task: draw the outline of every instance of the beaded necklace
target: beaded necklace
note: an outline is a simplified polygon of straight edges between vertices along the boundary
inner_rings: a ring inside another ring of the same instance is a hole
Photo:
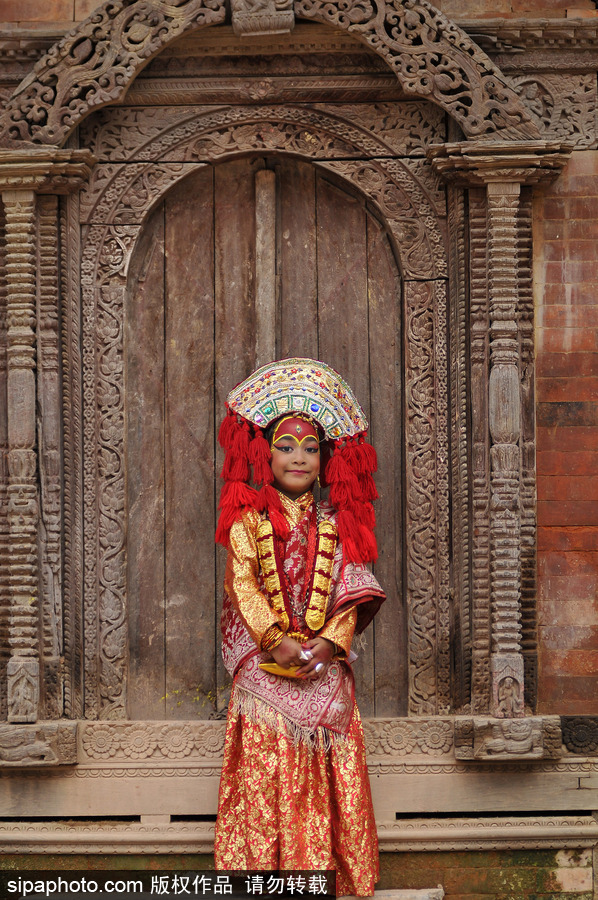
[[[308,529],[304,603],[300,605],[305,608],[305,622],[312,636],[321,629],[324,623],[337,541],[337,531],[335,525],[326,519],[318,523],[315,503],[310,516]],[[283,631],[303,636],[300,622],[292,607],[288,583],[283,564],[284,542],[276,538],[270,519],[264,518],[258,526],[256,536],[257,547],[265,588],[274,611],[279,614]]]

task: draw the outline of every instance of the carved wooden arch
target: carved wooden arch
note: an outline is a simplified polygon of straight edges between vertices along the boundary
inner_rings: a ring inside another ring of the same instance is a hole
[[[150,60],[175,39],[209,25],[222,24],[226,17],[225,0],[182,0],[172,5],[164,0],[108,0],[41,58],[27,78],[19,85],[0,118],[0,146],[16,148],[42,144],[62,146],[71,131],[93,110],[120,100],[133,80]],[[424,0],[295,0],[295,12],[298,17],[325,23],[355,35],[383,58],[395,74],[405,94],[434,101],[457,121],[467,137],[523,140],[539,137],[539,132],[522,103],[499,70],[464,31]]]
[[[125,565],[126,544],[125,497],[125,403],[123,331],[129,262],[147,217],[166,191],[177,181],[211,161],[248,152],[242,142],[222,155],[218,140],[202,142],[203,158],[188,162],[147,162],[129,176],[130,190],[116,190],[112,178],[105,179],[94,206],[101,209],[101,194],[119,199],[105,218],[100,217],[87,226],[81,266],[83,374],[84,390],[82,416],[84,453],[83,491],[85,559],[85,713],[87,718],[120,718],[126,715],[126,666],[127,644]],[[439,241],[434,264],[427,272],[415,273],[408,252],[402,264],[411,274],[405,282],[404,311],[406,335],[406,400],[407,484],[408,601],[410,620],[410,712],[431,715],[450,711],[448,532],[449,528],[448,471],[443,462],[448,454],[446,322],[446,262],[437,215],[426,199],[423,231],[435,232]],[[350,181],[382,211],[395,246],[406,240],[401,215],[392,216],[393,200],[404,212],[407,195],[403,184],[410,175],[417,189],[417,178],[405,168],[399,177],[381,164],[397,161],[365,160],[319,161],[309,142],[302,157]],[[138,188],[135,223],[122,224],[136,184]],[[255,148],[259,122],[238,131]],[[121,170],[135,167],[122,163]]]
[[[400,159],[389,159],[392,149],[375,134],[326,111],[286,105],[282,106],[237,107],[175,115],[167,125],[147,126],[133,112],[132,117],[125,115],[121,127],[128,132],[127,159],[124,163],[118,125],[110,135],[110,143],[120,155],[120,163],[113,164],[108,151],[108,164],[96,167],[81,197],[81,219],[87,224],[111,223],[116,225],[141,224],[152,206],[169,187],[188,174],[190,165],[206,162],[217,162],[247,152],[272,155],[282,153],[309,160],[349,181],[375,205],[387,224],[404,279],[446,278],[447,274],[447,256],[439,220],[445,212],[436,209],[435,184],[423,178],[417,162]],[[105,159],[106,151],[101,134],[96,139],[98,152]]]

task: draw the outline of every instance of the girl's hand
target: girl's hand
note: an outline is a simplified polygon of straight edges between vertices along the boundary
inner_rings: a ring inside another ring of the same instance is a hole
[[[300,665],[301,662],[300,655],[302,648],[301,644],[286,634],[277,648],[270,651],[270,655],[274,658],[275,662],[284,668],[288,668],[293,665]]]
[[[322,668],[315,669],[321,667],[332,659],[335,651],[334,643],[322,637],[315,637],[301,646],[304,651],[309,651],[312,655],[312,659],[307,662],[298,670],[297,674],[302,676],[313,677],[320,674]]]

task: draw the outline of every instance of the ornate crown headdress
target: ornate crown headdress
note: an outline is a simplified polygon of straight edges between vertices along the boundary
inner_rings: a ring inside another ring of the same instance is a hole
[[[330,501],[337,511],[337,526],[346,559],[353,562],[368,562],[378,557],[373,531],[375,520],[372,502],[377,496],[372,474],[377,468],[375,449],[365,440],[368,426],[367,420],[351,389],[336,371],[324,363],[306,358],[293,358],[274,362],[260,368],[230,392],[226,401],[227,415],[220,428],[218,439],[226,454],[221,475],[225,482],[222,489],[216,541],[227,547],[231,526],[248,506],[267,513],[277,536],[286,539],[289,529],[278,493],[272,486],[273,477],[270,465],[271,452],[263,431],[269,424],[284,415],[297,415],[308,417],[319,425],[323,431],[330,450],[320,475],[322,485],[330,485]],[[250,484],[252,471],[258,490]]]

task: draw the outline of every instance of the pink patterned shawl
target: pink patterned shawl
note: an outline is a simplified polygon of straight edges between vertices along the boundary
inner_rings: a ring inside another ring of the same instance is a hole
[[[304,680],[288,678],[265,672],[259,668],[259,662],[271,659],[270,655],[259,650],[246,628],[230,597],[225,592],[221,624],[223,640],[222,651],[225,667],[235,679],[235,693],[241,700],[243,711],[266,718],[268,709],[280,713],[293,732],[303,736],[311,734],[320,726],[340,734],[346,733],[352,716],[354,703],[354,681],[350,665],[346,661],[335,659],[328,663],[318,678]],[[343,563],[342,547],[338,544],[333,565],[332,584],[325,620],[358,605],[357,631],[363,630],[384,600],[384,594],[376,579],[364,564]],[[307,538],[311,506],[292,531],[285,545],[284,568],[294,611],[304,624],[304,591]],[[318,504],[318,518],[334,519],[334,511],[328,505]]]

